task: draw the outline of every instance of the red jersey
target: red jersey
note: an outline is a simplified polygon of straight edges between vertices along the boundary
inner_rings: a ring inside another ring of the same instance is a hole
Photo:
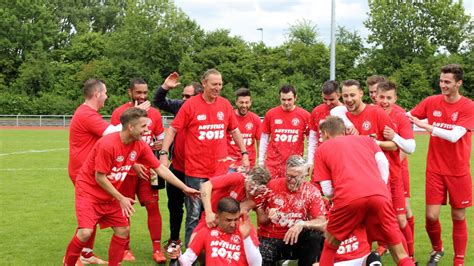
[[[76,110],[71,120],[69,132],[69,155],[68,172],[71,179],[74,182],[79,171],[83,163],[95,144],[102,136],[104,131],[109,125],[96,110],[85,104],[81,104]]]
[[[398,131],[397,132],[402,138],[407,139],[414,139],[414,134],[412,125],[405,113],[405,110],[400,107],[398,108],[400,109],[392,109],[392,110],[389,114],[389,116],[393,124],[394,124]],[[402,174],[403,180],[408,180],[409,171],[408,170],[408,157],[405,157],[403,161],[401,161]],[[397,111],[401,109],[403,111]]]
[[[353,200],[374,195],[378,195],[389,196],[387,188],[382,179],[375,160],[375,153],[382,151],[372,138],[365,136],[351,136],[338,137],[327,140],[316,150],[314,170],[312,179],[318,182],[326,180],[331,180],[334,188],[334,196],[332,200],[335,208],[339,208],[347,205]]]
[[[202,95],[191,98],[185,102],[177,114],[171,125],[178,133],[185,132],[185,174],[192,177],[207,178],[223,174],[228,170],[223,166],[223,162],[227,156],[227,134],[238,127],[237,121],[233,113],[233,109],[229,101],[220,96],[212,103],[205,102]]]
[[[293,111],[285,111],[280,105],[269,110],[266,114],[263,121],[262,132],[269,135],[269,142],[266,156],[265,165],[269,170],[273,178],[286,177],[286,171],[285,167],[287,158],[292,155],[298,155],[303,156],[304,150],[304,137],[309,134],[309,124],[311,116],[307,111],[297,106]]]
[[[355,229],[351,235],[345,240],[341,242],[337,251],[334,262],[339,262],[352,260],[364,257],[370,253],[370,246],[368,242],[365,227],[361,226]]]
[[[311,113],[310,125],[310,129],[316,132],[317,142],[318,147],[322,142],[321,133],[319,129],[319,125],[323,122],[324,122],[326,117],[330,115],[330,110],[328,105],[323,103],[314,108],[312,112]]]
[[[449,130],[456,126],[466,127],[467,131],[457,142],[452,143],[447,140],[431,135],[428,149],[427,164],[427,171],[436,173],[441,175],[460,176],[465,175],[470,173],[470,157],[472,145],[472,131],[474,127],[474,105],[472,100],[462,96],[460,100],[455,103],[449,103],[445,101],[443,95],[435,95],[425,99],[409,112],[414,116],[420,119],[427,118],[429,124],[440,128]]]
[[[112,201],[114,198],[97,183],[95,176],[96,172],[105,174],[114,187],[118,190],[127,176],[133,165],[139,159],[149,165],[153,168],[159,167],[159,162],[154,155],[146,143],[142,141],[134,141],[126,145],[122,143],[120,136],[120,132],[116,132],[105,136],[96,143],[80,171],[77,177],[76,186],[76,193],[89,198],[93,201],[99,203]]]
[[[156,108],[150,107],[147,113],[147,123],[148,131],[143,134],[142,138],[148,145],[152,146],[154,142],[154,138],[158,136],[164,132],[164,129],[162,123],[162,119],[160,111]],[[120,116],[129,108],[134,107],[134,103],[128,102],[117,108],[113,112],[110,120],[112,125],[116,125],[120,124]]]
[[[234,113],[236,118],[238,122],[238,127],[242,135],[248,154],[250,163],[250,167],[254,166],[256,161],[255,140],[259,141],[261,134],[261,121],[259,117],[253,112],[248,112],[244,117]],[[237,161],[233,163],[235,167],[242,166],[242,158],[241,151],[233,139],[231,134],[228,134],[228,155]]]
[[[393,112],[394,111],[399,112],[406,113],[406,110],[402,107],[396,104],[392,104],[391,107]]]
[[[259,236],[271,238],[283,239],[288,229],[298,222],[301,221],[307,221],[321,216],[325,217],[325,206],[319,191],[313,184],[303,181],[297,191],[291,192],[287,187],[286,178],[280,178],[276,179],[272,179],[267,186],[271,192],[267,194],[263,200],[262,205],[267,214],[270,209],[274,209],[277,214],[268,224],[259,226]]]
[[[245,186],[245,176],[240,173],[232,173],[212,178],[210,181],[212,185],[212,189],[211,202],[212,210],[215,214],[217,211],[217,205],[219,200],[225,197],[231,197],[235,199],[239,202],[243,201],[246,197],[245,189],[244,184]]]
[[[195,254],[199,255],[205,249],[205,259],[206,265],[214,266],[229,265],[237,265],[241,266],[248,265],[244,247],[244,240],[237,226],[236,230],[232,233],[225,233],[217,227],[211,229],[206,227],[198,231],[197,234],[193,240],[189,245],[189,247]],[[257,247],[259,243],[254,230],[250,230],[250,236]]]

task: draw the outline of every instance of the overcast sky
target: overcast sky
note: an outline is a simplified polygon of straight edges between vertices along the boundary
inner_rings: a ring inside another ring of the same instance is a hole
[[[320,40],[329,45],[330,40],[331,14],[331,0],[205,0],[174,0],[175,4],[183,10],[190,18],[194,20],[206,31],[222,28],[229,29],[232,35],[237,35],[249,42],[259,42],[262,37],[261,32],[256,28],[263,28],[263,42],[269,46],[279,46],[286,40],[288,27],[303,19],[310,20],[317,25]],[[368,7],[367,1],[361,0],[336,0],[336,20],[337,26],[344,26],[351,31],[356,30],[361,36],[366,37],[369,33],[362,23],[367,19]],[[464,5],[468,14],[474,15],[474,0],[465,0]]]

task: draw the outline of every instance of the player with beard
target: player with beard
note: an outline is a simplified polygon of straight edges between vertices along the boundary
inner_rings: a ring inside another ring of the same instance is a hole
[[[262,132],[261,141],[259,147],[259,165],[266,166],[270,172],[273,179],[275,179],[286,176],[285,162],[292,155],[298,155],[303,156],[304,152],[304,147],[305,137],[308,137],[309,133],[310,114],[305,110],[295,105],[297,98],[297,93],[295,88],[290,85],[285,85],[280,88],[279,93],[281,105],[270,109],[265,115],[262,126]],[[308,153],[314,153],[314,151],[308,151]]]
[[[243,137],[249,157],[250,167],[254,167],[256,160],[256,151],[255,146],[258,146],[261,134],[261,121],[258,115],[250,111],[252,102],[250,90],[246,88],[240,88],[235,92],[236,98],[235,103],[237,108],[234,110],[238,123],[238,127]],[[232,163],[229,170],[232,171],[237,171],[241,166],[241,161],[242,155],[231,135],[228,135],[228,154],[232,159]]]
[[[131,198],[135,198],[135,194],[137,195],[141,205],[145,207],[147,211],[148,223],[148,228],[152,243],[152,258],[157,263],[162,263],[166,262],[166,258],[161,249],[162,221],[158,203],[159,195],[158,190],[152,188],[149,178],[139,178],[135,172],[131,171],[128,178],[123,182],[130,183],[122,186],[120,192],[127,197]],[[120,116],[128,109],[132,107],[145,104],[150,105],[148,98],[148,85],[142,78],[137,78],[130,81],[128,91],[131,101],[124,104],[113,111],[111,118],[111,123],[115,125],[120,123]],[[164,129],[162,123],[162,118],[159,110],[150,106],[147,110],[147,123],[148,131],[143,134],[142,139],[153,151],[157,151],[161,149],[162,140],[164,137]],[[130,244],[128,243],[124,253],[123,261],[135,261],[135,258],[130,248]],[[148,176],[156,176],[156,173],[151,173],[148,166],[144,166]]]
[[[441,67],[439,83],[441,94],[428,97],[421,102],[409,112],[409,118],[415,125],[426,130],[431,133],[428,151],[426,167],[426,230],[431,241],[432,249],[428,265],[432,266],[437,265],[444,253],[443,245],[441,237],[441,225],[439,220],[441,205],[446,205],[448,194],[451,207],[451,215],[453,226],[452,234],[454,251],[454,258],[453,265],[464,265],[468,236],[466,221],[466,208],[472,206],[472,181],[470,165],[470,160],[472,145],[472,131],[474,127],[474,104],[472,100],[461,95],[460,90],[464,80],[463,70],[460,65],[452,64]],[[428,118],[428,123],[419,120]]]
[[[258,233],[260,242],[260,250],[262,254],[263,261],[263,265],[274,265],[277,261],[290,259],[291,260],[298,259],[298,265],[311,265],[316,262],[321,250],[320,246],[322,238],[321,233],[326,223],[325,214],[325,207],[319,191],[314,185],[304,180],[307,173],[307,166],[305,161],[301,156],[293,155],[288,158],[286,165],[286,178],[272,179],[267,185],[269,192],[264,195],[262,202],[257,208],[257,216],[259,227]]]
[[[189,188],[176,178],[165,166],[161,166],[159,162],[145,142],[140,140],[147,130],[147,112],[138,108],[130,108],[123,113],[120,120],[123,127],[122,131],[105,136],[96,143],[85,162],[76,179],[76,193],[75,202],[78,227],[77,231],[67,248],[64,265],[75,265],[81,251],[94,231],[96,224],[100,224],[101,228],[112,227],[114,232],[109,249],[109,265],[120,265],[129,232],[129,222],[128,218],[134,211],[133,204],[135,200],[122,195],[119,191],[134,163],[140,161],[149,166],[165,179],[181,189],[190,196],[199,196],[199,191]]]

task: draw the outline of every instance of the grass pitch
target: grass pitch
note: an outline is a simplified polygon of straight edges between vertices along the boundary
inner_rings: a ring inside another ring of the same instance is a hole
[[[67,173],[68,149],[68,130],[32,130],[0,129],[0,265],[60,265],[67,245],[74,233],[76,225],[74,206],[74,189]],[[412,197],[411,202],[415,215],[415,253],[421,265],[425,265],[431,248],[429,240],[424,228],[424,177],[428,135],[416,135],[417,151],[410,157],[411,191]],[[135,263],[123,263],[123,265],[154,265],[151,255],[151,243],[147,227],[146,210],[136,204],[136,212],[131,221],[131,247],[137,259]],[[452,226],[449,207],[443,207],[441,217],[444,245],[446,254],[439,265],[452,265],[453,251],[451,236]],[[106,259],[112,230],[98,230],[94,252]],[[169,239],[169,226],[166,191],[160,190],[160,208],[163,221],[162,241]],[[467,212],[467,219],[470,239],[474,238],[474,212],[470,207]],[[471,239],[467,248],[465,265],[474,265],[474,245]],[[384,265],[395,265],[388,256],[384,256]],[[471,165],[474,160],[471,155]]]

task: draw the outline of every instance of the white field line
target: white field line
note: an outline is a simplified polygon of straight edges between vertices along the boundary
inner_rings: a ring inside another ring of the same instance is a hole
[[[8,153],[0,153],[0,156],[4,156],[15,155],[22,154],[37,153],[41,153],[57,151],[67,150],[69,148],[62,148],[58,149],[54,149],[38,150],[32,150],[20,151]]]
[[[0,172],[3,171],[7,172],[22,171],[50,171],[67,170],[67,168],[4,168],[0,168]]]

